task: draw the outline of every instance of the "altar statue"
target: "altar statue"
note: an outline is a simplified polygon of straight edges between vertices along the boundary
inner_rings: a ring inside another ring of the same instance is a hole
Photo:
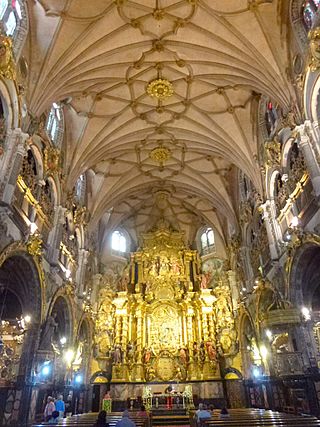
[[[211,341],[207,341],[206,343],[206,347],[209,360],[211,361],[215,361],[216,359],[216,352]]]
[[[133,362],[135,357],[135,348],[134,344],[129,341],[127,344],[126,351],[126,355],[129,362]]]
[[[145,364],[148,364],[150,361],[152,354],[151,350],[148,348],[146,348],[144,352],[144,360]]]
[[[187,363],[187,354],[185,348],[180,348],[179,353],[180,360],[182,364],[186,365]]]
[[[122,361],[122,356],[121,347],[118,345],[116,345],[113,353],[113,359],[115,364],[120,364]]]

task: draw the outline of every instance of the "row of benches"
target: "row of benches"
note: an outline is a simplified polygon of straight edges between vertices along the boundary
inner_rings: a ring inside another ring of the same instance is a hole
[[[317,418],[309,416],[301,416],[284,413],[254,409],[235,409],[230,411],[229,417],[224,419],[219,419],[219,411],[215,411],[210,419],[201,422],[201,427],[214,427],[218,426],[229,427],[306,427],[320,426],[320,422]],[[97,417],[97,413],[90,413],[77,416],[68,417],[60,421],[58,425],[69,426],[92,427]],[[137,413],[131,411],[130,417],[135,423],[137,427],[147,427],[149,424],[154,425],[160,425],[159,420],[159,416],[153,418],[151,413],[149,418],[140,417]],[[108,415],[107,419],[110,427],[114,427],[119,419],[122,417],[122,413],[114,412]],[[173,424],[178,425],[185,424],[185,418],[180,415],[172,415],[168,424]],[[194,413],[190,415],[190,425],[193,427],[200,425],[195,421]],[[42,424],[34,424],[34,427],[41,427],[48,424],[44,423]],[[163,415],[161,418],[165,422],[167,416]]]
[[[233,410],[230,410],[230,414],[227,418],[221,419],[219,412],[215,411],[211,418],[212,419],[205,420],[201,422],[201,427],[214,427],[218,426],[229,427],[271,427],[275,426],[282,427],[305,427],[320,426],[320,422],[316,417],[308,416],[302,416],[285,413],[255,409],[237,409]],[[194,419],[191,424],[196,425]]]
[[[58,426],[75,426],[88,427],[92,427],[97,419],[98,413],[87,413],[89,414],[76,415],[69,417],[63,419],[59,421]],[[130,412],[130,417],[135,423],[137,427],[146,427],[149,423],[149,418],[141,417],[135,412]],[[118,421],[122,418],[122,412],[114,412],[107,415],[107,421],[110,427],[114,427]],[[39,424],[33,424],[33,427],[40,427],[50,425],[46,422]]]

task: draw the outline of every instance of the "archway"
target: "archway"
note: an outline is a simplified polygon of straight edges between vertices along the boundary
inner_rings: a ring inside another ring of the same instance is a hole
[[[0,333],[2,350],[0,354],[2,368],[0,374],[0,385],[14,384],[13,389],[1,389],[1,401],[6,401],[6,405],[0,405],[4,409],[2,414],[0,408],[0,424],[7,425],[18,420],[22,423],[27,420],[30,412],[32,370],[42,315],[42,293],[40,280],[37,267],[30,255],[22,251],[8,256],[1,265],[0,270]]]
[[[90,382],[90,371],[92,347],[92,324],[88,317],[83,317],[79,324],[75,349],[75,358],[73,362],[73,381],[75,388],[75,409],[76,413],[81,413],[86,411],[91,408],[89,392],[87,386]]]
[[[320,360],[318,356],[320,348],[319,342],[320,334],[320,246],[314,242],[310,242],[300,246],[296,252],[292,264],[289,288],[289,295],[290,299],[299,310],[301,314],[302,328],[296,328],[295,335],[295,340],[297,349],[302,355],[304,364],[312,369],[316,369]]]

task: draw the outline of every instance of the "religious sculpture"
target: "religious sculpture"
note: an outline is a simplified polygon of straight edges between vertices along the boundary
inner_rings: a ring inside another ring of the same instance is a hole
[[[43,327],[41,337],[39,348],[42,350],[51,350],[51,346],[53,339],[54,334],[58,325],[57,320],[56,322],[57,314],[55,313],[51,313],[53,314],[49,315]]]

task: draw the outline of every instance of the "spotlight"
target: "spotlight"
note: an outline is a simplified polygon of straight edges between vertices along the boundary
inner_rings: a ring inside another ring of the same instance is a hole
[[[266,347],[264,346],[266,345],[261,345],[260,348],[260,353],[262,357],[263,361],[264,360],[266,359],[268,355],[268,351]]]
[[[31,321],[31,316],[30,315],[26,315],[24,318],[25,323],[30,323]]]
[[[302,307],[301,310],[303,316],[306,321],[311,319],[311,311],[306,307]]]
[[[50,361],[46,361],[42,367],[41,372],[42,376],[47,377],[50,373],[51,370]]]
[[[252,373],[253,371],[253,376],[257,378],[258,377],[260,376],[260,372],[259,368],[255,367],[254,366]]]
[[[268,329],[266,329],[265,333],[269,340],[271,340],[273,335],[271,331]]]
[[[74,355],[74,351],[71,349],[67,350],[64,354],[64,358],[67,363],[71,364],[72,360],[73,362]]]
[[[61,337],[60,341],[61,345],[62,345],[66,344],[67,340],[66,337],[62,336],[64,337]]]
[[[81,384],[83,382],[83,378],[81,374],[76,374],[75,379],[75,383],[77,384]]]

